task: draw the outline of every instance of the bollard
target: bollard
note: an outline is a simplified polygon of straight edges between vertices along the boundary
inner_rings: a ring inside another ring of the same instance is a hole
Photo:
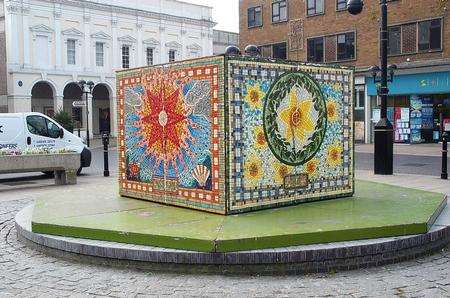
[[[109,136],[107,133],[103,133],[102,135],[102,139],[104,150],[104,177],[108,177],[110,176],[109,169],[108,150],[109,140]]]
[[[81,131],[79,127],[78,130],[78,137],[81,138]]]
[[[442,168],[441,179],[447,180],[448,178],[447,160],[448,154],[448,133],[444,131],[442,135]]]

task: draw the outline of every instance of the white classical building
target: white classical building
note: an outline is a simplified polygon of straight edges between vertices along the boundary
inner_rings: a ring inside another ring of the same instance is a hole
[[[105,130],[110,130],[112,135],[116,135],[115,119],[116,109],[115,71],[125,68],[129,68],[209,55],[213,55],[213,33],[212,8],[171,0],[1,0],[0,17],[0,61],[0,111],[23,112],[33,111],[50,114],[63,109],[71,114],[80,128],[86,127],[86,108],[73,106],[72,102],[82,100],[82,91],[76,83],[80,80],[91,80],[96,84],[92,94],[88,96],[89,124],[92,137]]]

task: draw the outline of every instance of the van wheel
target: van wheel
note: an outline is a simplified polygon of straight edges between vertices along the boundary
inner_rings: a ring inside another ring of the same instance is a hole
[[[45,172],[41,172],[43,173],[47,176],[49,177],[53,177],[54,175],[54,171],[43,171]]]
[[[77,174],[78,177],[80,175],[82,171],[82,167],[80,167],[77,171],[76,175]]]

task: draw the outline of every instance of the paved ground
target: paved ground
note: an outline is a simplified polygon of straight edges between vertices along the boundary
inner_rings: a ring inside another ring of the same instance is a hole
[[[18,210],[30,202],[29,200],[0,202],[0,297],[86,296],[90,295],[95,296],[123,297],[156,295],[197,296],[219,297],[224,296],[247,297],[324,297],[339,296],[362,297],[384,297],[388,296],[409,297],[450,297],[450,252],[448,248],[438,254],[410,262],[358,271],[321,275],[269,277],[251,276],[179,275],[98,266],[69,262],[44,255],[26,247],[17,241],[12,218]]]
[[[409,262],[364,270],[322,275],[294,276],[281,277],[194,275],[181,275],[139,271],[127,268],[113,268],[69,262],[44,255],[25,247],[17,241],[13,223],[13,216],[39,194],[59,191],[57,187],[47,187],[52,181],[38,176],[32,180],[1,175],[0,182],[0,297],[65,296],[107,296],[118,297],[162,295],[188,296],[285,297],[321,297],[340,296],[363,297],[450,297],[450,247],[445,248],[441,253]],[[389,182],[421,188],[426,187],[437,190],[446,190],[446,184],[434,177],[427,177],[396,175]],[[101,151],[96,151],[93,165],[80,180],[79,188],[84,184],[95,183],[104,178],[96,176],[102,172]],[[370,156],[357,154],[357,168],[361,169],[365,159],[370,161]],[[358,171],[358,175],[372,180],[370,171]],[[408,162],[423,162],[423,158],[409,155]],[[113,165],[117,158],[114,150],[111,157]],[[411,172],[416,167],[407,167],[404,171]]]

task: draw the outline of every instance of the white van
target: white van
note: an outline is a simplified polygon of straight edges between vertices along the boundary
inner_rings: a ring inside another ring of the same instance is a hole
[[[28,148],[43,147],[48,147],[54,149],[67,149],[81,154],[81,167],[78,172],[78,175],[83,167],[89,167],[91,163],[91,152],[84,144],[81,138],[78,137],[66,130],[54,120],[43,114],[34,112],[30,113],[0,113],[0,149],[5,148],[24,150]]]

